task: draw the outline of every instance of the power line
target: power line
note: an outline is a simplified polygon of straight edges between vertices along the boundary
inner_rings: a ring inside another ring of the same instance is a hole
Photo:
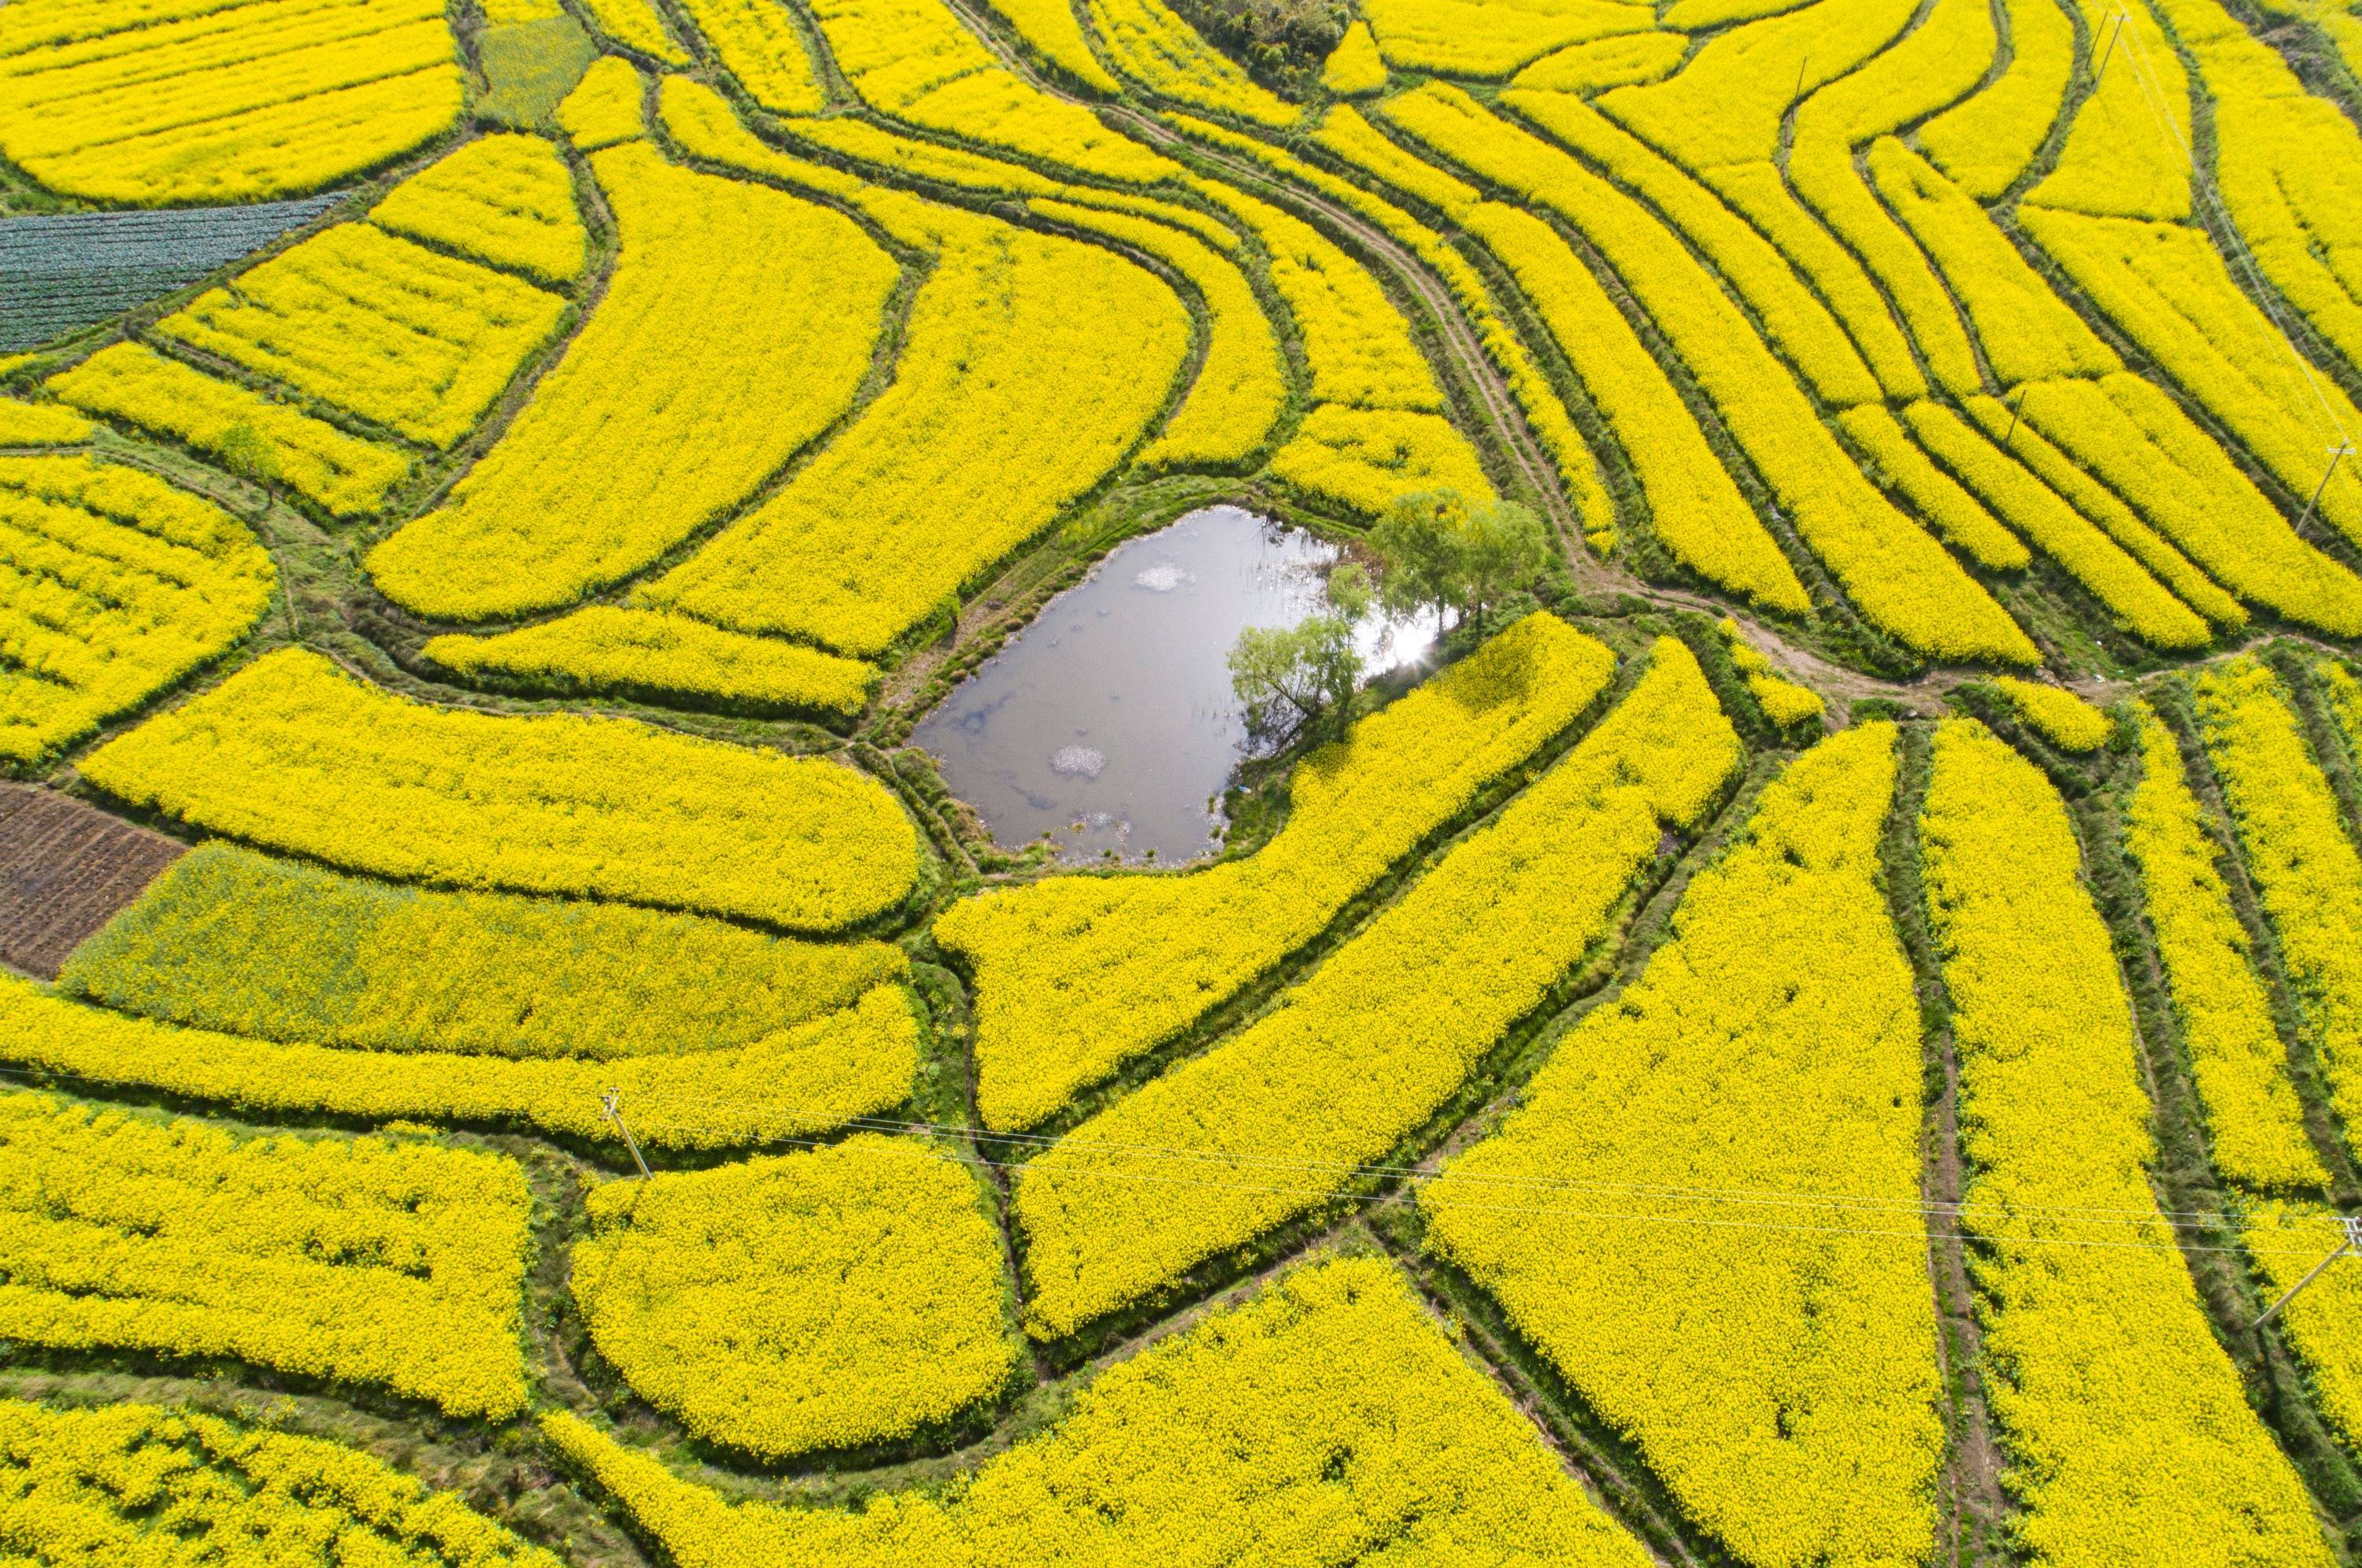
[[[2166,1228],[2169,1211],[2156,1209],[2102,1209],[2009,1205],[1989,1210],[1974,1202],[1927,1204],[1908,1200],[1735,1188],[1652,1187],[1646,1184],[1579,1181],[1555,1178],[1496,1178],[1407,1167],[1282,1161],[1251,1155],[1183,1150],[1170,1152],[1187,1163],[1337,1173],[1350,1179],[1318,1186],[1256,1183],[1216,1176],[1159,1174],[1100,1165],[1062,1167],[1058,1178],[1331,1201],[1374,1204],[1391,1201],[1391,1193],[1350,1191],[1351,1176],[1397,1177],[1409,1185],[1527,1187],[1623,1193],[1695,1204],[1781,1204],[1803,1208],[1885,1208],[1883,1218],[1895,1224],[1913,1217],[1971,1225],[1987,1211],[2006,1218],[2139,1230]],[[2138,1240],[2007,1233],[1996,1227],[1955,1231],[1721,1218],[1661,1210],[1587,1209],[1540,1204],[1457,1204],[1463,1210],[1790,1233],[1842,1234],[1915,1241],[1955,1240],[2163,1253],[2194,1252],[2272,1256],[2313,1255],[2310,1250],[2180,1243],[2169,1238]],[[934,1133],[960,1139],[977,1135],[969,1129],[855,1118],[844,1125],[908,1135]],[[1034,1166],[937,1147],[936,1158],[982,1170],[1021,1173]],[[814,1150],[832,1146],[823,1138],[789,1135],[773,1143]],[[2232,1216],[2213,1211],[2173,1211],[2201,1222],[2235,1223]],[[1085,1149],[1152,1150],[1146,1145],[1084,1145]]]
[[[2283,344],[2338,439],[2338,447],[2351,448],[2351,435],[2323,391],[2314,366],[2297,345],[2300,328],[2307,340],[2320,346],[2308,323],[2291,324],[2274,303],[2275,291],[2263,277],[2237,224],[2216,189],[2213,176],[2198,165],[2192,149],[2170,113],[2170,98],[2147,59],[2137,29],[2134,30],[2127,54],[2145,106],[2180,158],[2189,174],[2193,201],[2211,207],[2219,222],[2219,231],[2232,258],[2247,276],[2256,303],[2279,331]],[[2337,465],[2334,458],[2321,485],[2324,490]],[[2125,31],[2124,12],[2119,12],[2118,36]]]
[[[2259,1330],[2292,1301],[2333,1264],[2350,1253],[2362,1254],[2362,1216],[2343,1220],[2344,1238],[2334,1249],[2259,1316],[2250,1326],[2251,1331]]]
[[[2180,1243],[2169,1238],[2148,1241],[2003,1233],[1991,1230],[1882,1229],[1861,1225],[1794,1223],[1651,1210],[1584,1209],[1544,1205],[1454,1203],[1464,1211],[1669,1224],[1770,1232],[1860,1236],[1925,1242],[1937,1240],[1980,1241],[2006,1245],[2058,1246],[2175,1253],[2191,1252],[2260,1255],[2313,1255],[2310,1247],[2298,1253],[2288,1249]],[[1321,1201],[1386,1202],[1390,1194],[1352,1192],[1337,1187],[1283,1187],[1141,1175],[1115,1170],[1086,1168],[1058,1172],[1061,1177],[1120,1181],[1136,1185],[1175,1186],[1271,1196],[1308,1196]],[[952,1162],[1003,1171],[1025,1167],[938,1151],[939,1156]],[[2133,1228],[2165,1228],[2161,1214],[2153,1210],[2145,1220],[2085,1221]],[[1455,1185],[1458,1179],[1448,1172],[1415,1174],[1411,1179],[1432,1187]],[[1957,1220],[1969,1221],[1977,1206],[1966,1203],[1939,1210]],[[1691,1201],[1714,1202],[1720,1198],[1703,1194]]]
[[[1984,1204],[1872,1195],[1550,1176],[1496,1176],[1367,1162],[1335,1162],[1223,1150],[1010,1132],[887,1117],[844,1117],[779,1103],[706,1099],[670,1090],[635,1095],[640,1105],[692,1099],[701,1112],[743,1112],[734,1126],[658,1119],[664,1132],[730,1138],[755,1136],[772,1148],[830,1148],[825,1132],[868,1132],[930,1140],[938,1157],[988,1171],[1026,1171],[1031,1162],[945,1151],[942,1143],[982,1143],[1123,1157],[1131,1170],[1103,1165],[1068,1165],[1057,1170],[1060,1181],[1103,1181],[1328,1202],[1386,1202],[1390,1193],[1352,1193],[1361,1183],[1396,1183],[1539,1195],[1579,1195],[1646,1202],[1856,1216],[1871,1223],[1810,1223],[1644,1209],[1575,1209],[1557,1204],[1456,1204],[1470,1211],[1817,1235],[1859,1235],[1903,1240],[1988,1240],[2042,1247],[2097,1247],[2150,1252],[2273,1252],[2264,1249],[2064,1235],[2007,1235],[1980,1225],[1980,1215],[2058,1226],[2138,1231],[2161,1226],[2240,1226],[2226,1211],[2082,1204]],[[145,1084],[29,1067],[0,1067],[0,1075],[66,1079],[119,1091]],[[618,1129],[643,1179],[650,1173],[630,1132]],[[762,1121],[789,1121],[797,1133],[765,1133]],[[600,1120],[614,1124],[605,1093],[600,1093]],[[1274,1181],[1242,1181],[1237,1171],[1272,1176]],[[1140,1166],[1164,1166],[1185,1174],[1153,1174]],[[2304,1222],[2337,1226],[2334,1215]]]
[[[1843,1235],[1924,1243],[1938,1241],[1978,1242],[2006,1246],[2041,1246],[2171,1253],[2242,1254],[2251,1256],[2313,1256],[2313,1250],[2181,1243],[2162,1236],[2155,1240],[2092,1238],[2005,1233],[1993,1230],[1892,1229],[1860,1225],[1788,1223],[1654,1210],[1584,1209],[1546,1205],[1459,1203],[1461,1210],[1622,1222],[1658,1223],[1772,1233]],[[1085,1167],[1059,1172],[1064,1178],[1311,1199],[1314,1205],[1330,1202],[1377,1205],[1392,1201],[1391,1193],[1353,1191],[1339,1186],[1282,1186]],[[1024,1173],[1027,1165],[958,1153],[937,1144],[930,1150],[939,1160],[980,1170]],[[2164,1229],[2163,1210],[2110,1210],[2140,1218],[2085,1223],[2109,1223],[2127,1227]],[[776,1143],[814,1151],[833,1146],[825,1139],[798,1136],[777,1139]],[[1973,1203],[1936,1207],[1931,1210],[1964,1221],[1979,1211]],[[1462,1180],[1451,1174],[1411,1171],[1408,1178],[1417,1183],[1452,1184]],[[1700,1202],[1721,1200],[1711,1189],[1697,1189]],[[2015,1214],[2037,1212],[2013,1207],[2002,1212]],[[2342,1222],[2329,1216],[2319,1222],[2334,1226]],[[2228,1221],[2229,1216],[2215,1214],[2206,1218]],[[1471,1185],[1484,1185],[1482,1178],[1469,1178]]]
[[[1970,1225],[1986,1213],[2054,1224],[2137,1229],[2160,1224],[2238,1226],[2235,1217],[2221,1211],[2092,1206],[1956,1203],[1859,1194],[1544,1176],[1500,1176],[1428,1170],[1413,1165],[1314,1160],[1186,1146],[985,1131],[964,1125],[866,1116],[844,1117],[774,1103],[712,1099],[657,1090],[636,1095],[637,1104],[689,1099],[703,1112],[743,1110],[745,1119],[737,1125],[657,1120],[663,1131],[727,1139],[760,1137],[767,1146],[824,1148],[831,1141],[817,1133],[852,1131],[944,1141],[1010,1144],[1043,1151],[1057,1148],[1128,1157],[1134,1170],[1087,1165],[1061,1167],[1059,1177],[1327,1199],[1383,1202],[1387,1195],[1345,1191],[1356,1183],[1390,1181],[1531,1193],[1595,1196],[1642,1202],[1852,1213],[1893,1226],[1914,1219]],[[1944,1232],[1702,1217],[1674,1213],[1575,1209],[1547,1204],[1501,1204],[1462,1206],[1488,1211],[1694,1224],[1726,1228],[1925,1238]],[[2238,1248],[2027,1236],[2028,1243],[2228,1252]],[[1023,1172],[1030,1163],[947,1153],[937,1147],[938,1156],[985,1170]],[[1327,1178],[1319,1185],[1257,1183],[1237,1179],[1238,1171]],[[1220,1169],[1220,1176],[1154,1175],[1135,1168],[1145,1165]],[[44,1075],[115,1089],[146,1087],[68,1072]],[[784,1121],[799,1126],[797,1133],[765,1133],[760,1123]],[[27,1077],[38,1069],[0,1067],[0,1074]],[[2334,1226],[2334,1217],[2305,1222]]]
[[[1021,1132],[993,1132],[962,1125],[855,1116],[839,1123],[842,1127],[906,1135],[969,1139],[980,1143],[1018,1144],[1043,1150],[1059,1148],[1271,1171],[1335,1174],[1350,1178],[1429,1180],[1438,1174],[1412,1165],[1328,1161],[1215,1150],[1189,1146]],[[1893,1213],[1953,1214],[1971,1206],[1876,1196],[1759,1187],[1706,1187],[1567,1177],[1453,1175],[1450,1179],[1469,1184],[1550,1191],[1601,1192],[1646,1197],[1786,1206],[1812,1205],[1883,1209]],[[2202,1222],[2229,1222],[2230,1217],[2218,1210],[2169,1210],[2156,1207],[2013,1205],[2012,1213],[2125,1222],[2158,1218]],[[1025,1161],[983,1161],[999,1168],[1023,1169]],[[661,1099],[661,1091],[643,1099]]]

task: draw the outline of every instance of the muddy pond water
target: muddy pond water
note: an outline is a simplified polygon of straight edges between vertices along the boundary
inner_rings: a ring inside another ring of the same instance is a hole
[[[1223,826],[1218,801],[1250,742],[1231,690],[1226,657],[1242,628],[1294,624],[1320,609],[1323,570],[1338,558],[1336,546],[1230,505],[1202,510],[1111,551],[1085,580],[1054,600],[918,727],[912,740],[935,756],[947,787],[977,810],[999,845],[1012,849],[1049,834],[1065,860],[1098,860],[1110,848],[1127,861],[1184,862],[1216,846]],[[1374,613],[1358,633],[1366,671],[1374,673],[1423,656],[1433,644],[1433,620],[1391,621]]]

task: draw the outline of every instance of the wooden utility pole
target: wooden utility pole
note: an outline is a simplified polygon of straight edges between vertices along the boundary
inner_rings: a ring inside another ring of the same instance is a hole
[[[2092,73],[2092,90],[2096,91],[2102,76],[2127,19],[2123,12],[2119,11],[2115,16],[2116,25],[2112,32],[2099,61]]]
[[[2322,480],[2309,500],[2296,525],[2296,531],[2301,536],[2339,462],[2355,449],[2350,442],[2341,442],[2337,447],[2326,448],[2331,457],[2331,462]]]
[[[2030,384],[2021,387],[2015,404],[2012,407],[2012,418],[2004,437],[2003,447],[2005,452],[2009,452],[2025,401],[2030,391]]]
[[[645,1181],[650,1178],[651,1174],[633,1137],[624,1122],[620,1107],[621,1091],[619,1088],[610,1088],[602,1097],[603,1117],[612,1122],[624,1142],[637,1167],[640,1179]]]
[[[2250,1330],[2259,1330],[2334,1263],[2350,1253],[2362,1256],[2362,1216],[2345,1218],[2341,1220],[2345,1232],[2344,1240],[2301,1280],[2254,1321]]]

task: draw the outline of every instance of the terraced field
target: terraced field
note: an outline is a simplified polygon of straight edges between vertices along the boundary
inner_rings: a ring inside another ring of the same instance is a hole
[[[2362,1205],[2362,33],[2341,7],[2230,0],[14,0],[0,9],[0,1562],[487,1565],[1453,1563],[2362,1568],[2362,1254],[2330,1258]],[[1312,701],[1241,773],[1220,847],[1187,866],[1079,865],[990,837],[908,737],[947,692],[1116,546],[1220,502],[1315,533],[1440,636],[1428,663]]]

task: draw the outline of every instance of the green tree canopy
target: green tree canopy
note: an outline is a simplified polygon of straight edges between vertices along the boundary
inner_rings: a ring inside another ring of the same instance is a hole
[[[1551,546],[1541,520],[1529,508],[1513,502],[1485,500],[1473,502],[1456,490],[1441,489],[1407,494],[1397,499],[1371,531],[1369,546],[1383,565],[1382,593],[1388,610],[1400,613],[1426,607],[1436,613],[1440,629],[1446,608],[1483,620],[1487,610],[1511,592],[1530,584],[1547,565]]]
[[[1328,608],[1291,627],[1251,627],[1242,632],[1228,658],[1235,694],[1243,710],[1250,734],[1260,740],[1285,738],[1332,714],[1341,721],[1348,712],[1360,673],[1360,659],[1354,643],[1354,627],[1374,603],[1376,595],[1363,567],[1347,562],[1331,569],[1326,587]]]

